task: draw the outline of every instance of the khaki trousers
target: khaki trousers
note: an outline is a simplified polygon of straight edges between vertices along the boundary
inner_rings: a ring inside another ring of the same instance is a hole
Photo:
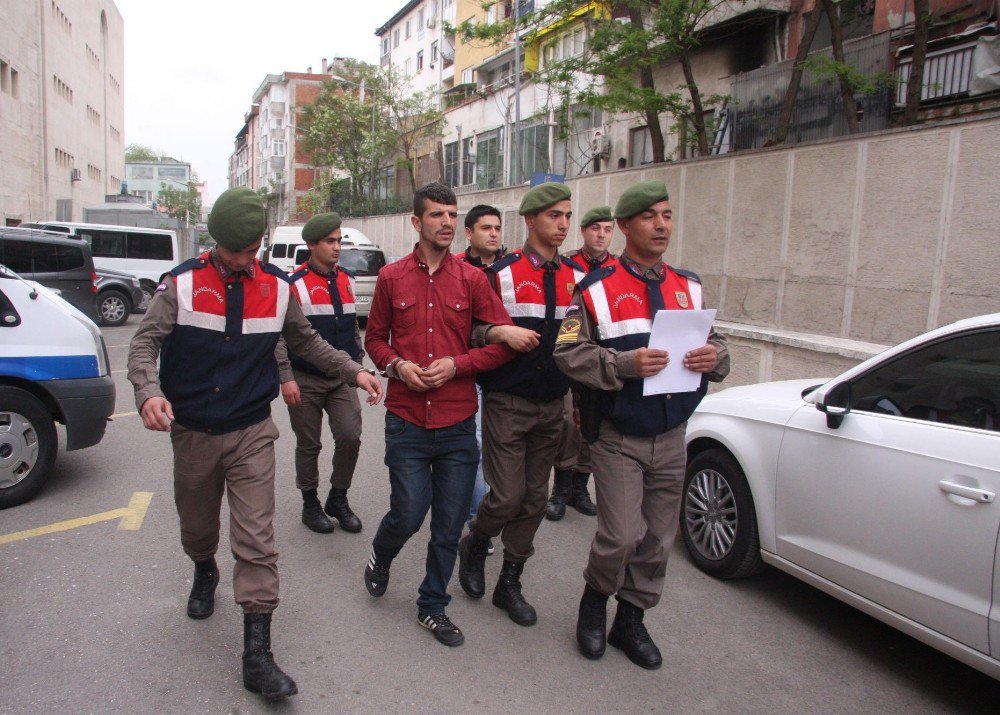
[[[657,437],[638,437],[623,435],[606,420],[602,423],[598,440],[590,446],[598,509],[598,528],[592,543],[584,578],[593,588],[607,595],[616,595],[643,610],[658,604],[662,591],[669,552],[676,536],[686,463],[685,436],[686,422]]]
[[[344,490],[350,489],[359,454],[362,429],[360,403],[356,388],[347,385],[339,380],[295,371],[295,379],[301,392],[301,405],[288,407],[291,426],[296,436],[295,464],[297,488],[301,490],[317,489],[319,484],[318,460],[322,447],[323,412],[327,414],[332,435],[335,442],[330,481],[332,487]]]
[[[280,434],[269,416],[265,421],[244,429],[219,435],[211,435],[189,430],[175,423],[170,431],[174,455],[174,479],[175,501],[180,519],[181,540],[185,553],[194,561],[204,561],[216,554],[220,533],[220,512],[223,493],[227,492],[230,512],[230,544],[235,563],[233,577],[235,601],[247,612],[270,612],[277,608],[279,584],[273,526],[275,457],[273,444]]]
[[[490,489],[484,498],[471,525],[472,530],[484,538],[501,536],[505,560],[522,563],[534,553],[533,538],[543,517],[548,494],[549,475],[555,460],[563,427],[563,399],[559,398],[539,403],[506,393],[492,391],[483,394],[482,432],[484,477]]]
[[[574,471],[586,474],[591,473],[590,450],[590,445],[583,441],[581,433],[573,418],[573,400],[572,391],[566,395],[564,403],[564,427],[557,459],[554,466],[557,470]]]

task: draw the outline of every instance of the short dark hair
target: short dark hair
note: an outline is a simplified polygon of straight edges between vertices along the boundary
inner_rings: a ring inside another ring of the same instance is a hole
[[[415,216],[420,217],[424,214],[426,200],[445,205],[457,205],[457,199],[454,191],[450,188],[438,182],[431,182],[421,187],[414,193],[413,202],[413,212]]]
[[[481,217],[491,215],[496,217],[502,221],[502,214],[495,206],[481,204],[473,207],[467,214],[464,221],[465,228],[472,229]]]

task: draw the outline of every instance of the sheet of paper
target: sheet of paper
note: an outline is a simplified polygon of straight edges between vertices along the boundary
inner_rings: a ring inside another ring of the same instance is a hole
[[[694,391],[700,386],[702,374],[686,369],[683,364],[683,357],[688,351],[705,345],[716,315],[716,309],[704,310],[659,310],[654,317],[649,344],[650,348],[666,350],[669,355],[669,363],[661,372],[644,380],[643,396],[658,394]]]

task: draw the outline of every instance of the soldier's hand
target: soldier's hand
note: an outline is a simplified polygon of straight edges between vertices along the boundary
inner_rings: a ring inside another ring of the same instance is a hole
[[[372,406],[379,403],[383,395],[383,390],[381,381],[366,370],[362,370],[357,374],[356,381],[359,388],[365,390],[368,394],[367,404]]]
[[[707,343],[706,345],[690,351],[685,355],[683,364],[688,369],[700,373],[707,373],[714,370],[718,361],[717,350],[715,346]]]
[[[513,325],[499,325],[492,328],[489,333],[489,343],[505,342],[513,350],[520,352],[528,352],[538,346],[540,338],[539,334],[533,330]]]
[[[422,379],[423,369],[415,363],[408,361],[398,362],[395,368],[395,372],[404,383],[411,389],[417,392],[426,392],[429,388]]]
[[[449,357],[437,359],[422,372],[421,379],[428,389],[435,389],[440,387],[455,376],[456,372],[455,362],[453,358]]]
[[[643,378],[652,376],[663,370],[669,362],[669,357],[667,351],[648,348],[639,348],[635,350],[634,363],[638,376]]]
[[[295,380],[291,380],[280,384],[280,389],[283,400],[288,406],[296,406],[301,404],[301,394],[300,389]]]
[[[140,415],[144,425],[147,429],[155,431],[169,431],[174,417],[171,404],[165,398],[157,396],[149,398],[143,403],[140,411]]]

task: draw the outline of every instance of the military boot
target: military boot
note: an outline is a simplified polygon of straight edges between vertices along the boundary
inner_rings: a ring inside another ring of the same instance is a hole
[[[492,604],[507,611],[510,619],[519,625],[526,626],[534,625],[537,621],[537,615],[535,610],[525,599],[522,594],[522,587],[520,580],[524,564],[505,560],[496,586],[492,598]]]
[[[619,599],[617,612],[607,639],[608,644],[623,651],[632,662],[646,669],[658,669],[662,664],[662,657],[659,650],[653,641],[643,623],[644,610],[624,600]]]
[[[588,489],[589,473],[577,472],[573,472],[570,491],[568,499],[568,504],[573,507],[580,513],[589,516],[595,516],[597,513],[597,506],[591,501]]]
[[[564,516],[572,485],[572,478],[574,473],[572,471],[556,469],[554,473],[554,479],[552,493],[546,505],[546,513],[545,515],[548,520],[555,521],[561,520]]]
[[[212,556],[208,560],[195,563],[194,579],[187,606],[187,614],[190,618],[198,620],[207,618],[214,613],[214,594],[219,581],[219,571],[215,560]]]
[[[346,489],[331,488],[323,510],[330,516],[337,520],[342,529],[350,533],[359,533],[362,529],[362,523],[355,513],[351,509],[348,501]]]
[[[460,540],[458,549],[459,565],[459,581],[462,588],[468,596],[477,599],[482,598],[485,593],[485,561],[488,554],[488,539],[482,539],[471,531]]]
[[[303,497],[302,518],[302,522],[311,530],[318,533],[329,533],[333,532],[335,528],[333,522],[329,520],[323,511],[318,499],[316,489],[302,490]]]
[[[244,624],[243,680],[245,688],[270,700],[276,700],[297,694],[297,686],[293,679],[283,672],[274,661],[271,651],[270,633],[271,613],[244,613]]]
[[[607,621],[606,614],[608,597],[587,584],[580,602],[576,633],[577,640],[580,652],[587,658],[593,660],[601,658],[605,653],[607,638]]]

